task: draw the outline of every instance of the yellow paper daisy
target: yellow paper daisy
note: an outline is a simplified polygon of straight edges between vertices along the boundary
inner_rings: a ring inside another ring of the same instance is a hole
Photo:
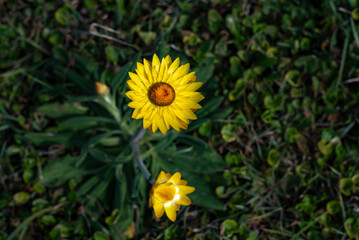
[[[133,100],[127,105],[134,109],[132,118],[139,119],[143,118],[143,128],[149,128],[150,132],[155,132],[158,128],[164,135],[171,127],[178,131],[188,128],[189,120],[193,120],[198,119],[193,112],[202,107],[197,102],[201,101],[205,97],[200,93],[195,91],[203,84],[200,82],[196,82],[195,72],[189,73],[190,63],[180,66],[180,61],[179,57],[172,62],[171,56],[167,56],[160,61],[155,53],[151,62],[144,59],[144,63],[137,63],[136,73],[128,72],[131,79],[126,82],[132,91],[126,92],[126,96]]]
[[[185,195],[192,193],[195,189],[195,187],[187,186],[187,181],[181,179],[181,174],[178,172],[173,175],[161,171],[156,181],[152,186],[150,193],[149,203],[149,207],[153,207],[156,217],[160,218],[165,211],[167,216],[173,223],[176,219],[176,211],[179,211],[181,205],[191,205],[191,200]]]

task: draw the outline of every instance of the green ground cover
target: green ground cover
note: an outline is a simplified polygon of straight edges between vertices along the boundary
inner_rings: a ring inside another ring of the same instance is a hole
[[[359,0],[298,1],[264,0],[143,1],[104,0],[62,1],[24,0],[14,1],[1,0],[0,8],[0,239],[233,239],[359,239],[358,189],[359,179],[359,67]],[[128,75],[143,58],[152,59],[154,52],[161,58],[168,54],[174,59],[179,56],[182,64],[189,63],[202,86],[199,90],[206,98],[199,103],[204,107],[196,112],[198,119],[190,122],[188,130],[179,132],[172,130],[164,134],[147,132],[138,143],[141,156],[155,179],[159,171],[178,172],[197,190],[190,194],[193,204],[182,208],[174,224],[165,217],[157,220],[148,205],[148,195],[151,187],[137,167],[131,139],[142,124],[142,120],[131,119],[132,109],[127,106],[129,100],[126,96]],[[110,89],[111,102],[107,102],[95,92],[95,81],[105,83]]]

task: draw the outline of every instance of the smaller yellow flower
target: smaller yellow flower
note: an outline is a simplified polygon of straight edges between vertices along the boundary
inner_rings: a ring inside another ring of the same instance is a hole
[[[149,207],[153,207],[156,217],[160,218],[165,211],[167,216],[173,223],[176,219],[176,211],[179,211],[181,205],[189,205],[193,202],[185,195],[192,193],[196,188],[187,185],[187,181],[181,179],[181,174],[178,172],[173,175],[161,171],[156,181],[152,186],[150,193],[149,203]]]

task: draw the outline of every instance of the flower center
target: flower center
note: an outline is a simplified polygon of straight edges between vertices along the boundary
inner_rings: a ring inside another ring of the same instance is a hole
[[[155,191],[154,196],[158,198],[157,199],[164,203],[169,202],[173,200],[176,194],[176,190],[174,186],[172,185],[168,185],[170,186],[159,186]]]
[[[166,83],[162,82],[157,82],[159,83],[155,83],[149,88],[148,93],[148,97],[151,102],[155,105],[160,106],[167,106],[171,104],[174,101],[175,97],[175,91],[172,86]]]

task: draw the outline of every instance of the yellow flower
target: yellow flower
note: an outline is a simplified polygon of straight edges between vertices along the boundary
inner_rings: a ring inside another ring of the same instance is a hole
[[[197,102],[201,101],[205,97],[200,93],[195,91],[203,84],[200,82],[196,82],[195,72],[188,73],[190,66],[188,63],[179,67],[180,61],[179,57],[172,62],[171,56],[167,56],[160,61],[155,53],[151,62],[144,59],[144,63],[137,63],[136,73],[128,72],[131,79],[126,82],[132,91],[126,92],[126,96],[133,100],[127,105],[134,109],[132,118],[139,119],[143,118],[143,128],[149,128],[150,132],[155,132],[158,128],[164,135],[171,127],[178,131],[188,128],[189,120],[193,120],[198,119],[193,112],[202,107]]]
[[[160,218],[165,211],[167,216],[173,223],[176,219],[176,211],[180,211],[180,205],[189,205],[193,202],[185,195],[192,193],[195,189],[195,187],[187,186],[187,181],[181,179],[181,174],[178,172],[173,175],[161,171],[156,181],[152,186],[150,193],[149,203],[149,207],[153,207],[156,217]]]

